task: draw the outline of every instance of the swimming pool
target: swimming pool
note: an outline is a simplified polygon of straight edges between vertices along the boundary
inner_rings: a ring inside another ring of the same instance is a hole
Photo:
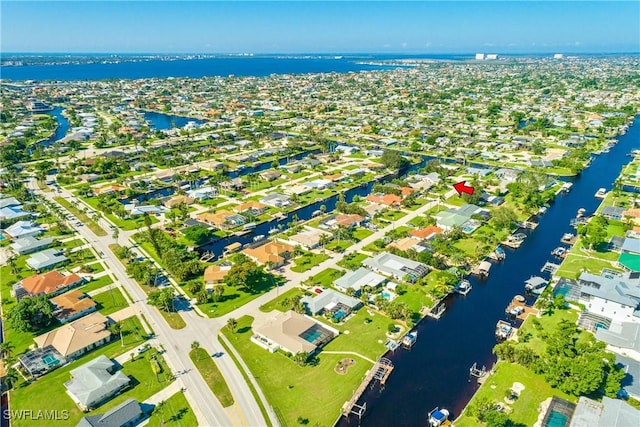
[[[334,312],[333,318],[338,321],[342,320],[347,314],[344,310],[340,310],[335,313]]]
[[[568,416],[562,413],[552,410],[549,415],[546,423],[544,427],[564,427],[568,424],[569,418]]]
[[[390,300],[391,296],[392,295],[388,292],[385,291],[381,292],[381,296],[385,299]]]
[[[50,367],[58,365],[61,362],[54,356],[50,354],[45,354],[47,355],[43,356],[42,360],[46,365]]]

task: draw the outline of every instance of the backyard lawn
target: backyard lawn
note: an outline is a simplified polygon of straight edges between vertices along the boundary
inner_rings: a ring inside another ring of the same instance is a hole
[[[481,398],[486,398],[496,402],[501,401],[504,405],[505,392],[512,387],[514,382],[519,382],[525,387],[516,401],[510,405],[513,410],[509,417],[516,425],[533,426],[538,417],[538,406],[546,399],[553,396],[557,396],[575,403],[576,399],[567,395],[556,389],[551,388],[540,375],[535,374],[530,370],[519,365],[506,362],[499,362],[495,368],[495,374],[490,376],[474,396],[471,403]],[[479,424],[477,420],[466,414],[455,422],[456,427],[475,427]]]
[[[340,414],[341,407],[350,398],[353,391],[360,383],[366,371],[372,367],[371,363],[356,357],[356,364],[350,367],[344,376],[335,372],[334,368],[345,355],[320,353],[318,356],[319,362],[315,367],[310,365],[302,367],[280,353],[271,353],[250,342],[252,317],[244,316],[238,320],[238,327],[235,334],[223,327],[223,332],[241,355],[258,382],[265,395],[269,397],[269,402],[283,425],[295,426],[299,424],[298,418],[309,426],[317,425],[326,426],[333,425]]]
[[[605,268],[620,271],[620,269],[615,267],[609,262],[593,258],[591,258],[575,255],[570,253],[563,261],[561,266],[556,273],[557,276],[565,277],[575,279],[579,276],[580,272],[584,270],[594,274],[599,274]]]
[[[363,261],[370,256],[360,253],[350,253],[342,258],[337,264],[339,266],[351,270],[357,270],[361,265]]]
[[[190,351],[190,357],[213,393],[218,399],[220,403],[223,407],[228,407],[234,404],[234,400],[226,382],[219,369],[210,355],[202,348],[198,348]]]

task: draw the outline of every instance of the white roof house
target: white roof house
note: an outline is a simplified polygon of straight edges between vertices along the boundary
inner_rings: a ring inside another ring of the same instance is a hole
[[[31,269],[38,270],[46,269],[54,266],[67,260],[68,258],[62,254],[59,249],[52,248],[34,254],[26,260],[26,263]]]
[[[334,281],[334,286],[345,293],[349,288],[353,289],[357,294],[363,287],[368,286],[372,288],[375,288],[383,284],[387,279],[383,276],[361,266],[358,270],[349,272],[340,278]]]
[[[42,233],[44,230],[39,224],[28,221],[23,220],[15,223],[3,230],[9,236],[14,239],[22,237],[30,236],[34,236]]]

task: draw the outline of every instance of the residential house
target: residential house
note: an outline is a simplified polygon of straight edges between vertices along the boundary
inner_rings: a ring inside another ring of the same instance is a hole
[[[221,210],[214,213],[207,212],[199,215],[198,218],[206,223],[211,224],[219,228],[227,228],[242,225],[246,222],[246,218],[243,215],[235,214],[227,210]]]
[[[316,229],[307,229],[289,237],[289,241],[294,242],[300,245],[307,250],[311,250],[316,248],[320,246],[321,236],[324,235],[331,236],[330,234]]]
[[[260,177],[267,181],[273,181],[279,178],[283,174],[279,171],[275,170],[268,170],[260,173]]]
[[[416,239],[423,240],[429,240],[433,238],[437,235],[442,233],[444,230],[439,227],[431,225],[421,229],[413,229],[409,231],[409,236],[410,236]]]
[[[520,175],[521,171],[515,170],[516,169],[504,168],[500,168],[494,172],[494,174],[497,178],[506,183],[510,183],[515,182],[518,176]]]
[[[117,406],[102,414],[84,416],[75,427],[133,427],[139,424],[144,417],[144,414],[138,401],[134,399],[127,399]]]
[[[21,204],[15,197],[11,196],[10,197],[0,198],[0,209],[8,207],[19,207],[22,205]]]
[[[305,306],[307,311],[312,315],[318,315],[324,313],[331,313],[337,320],[341,320],[362,305],[361,301],[355,298],[343,294],[330,289],[326,289],[321,294],[314,296],[305,296],[301,299],[301,303]]]
[[[218,195],[218,191],[216,187],[212,186],[206,186],[186,191],[187,197],[197,200],[205,200],[216,197]]]
[[[12,249],[16,254],[21,255],[32,253],[46,248],[53,243],[54,239],[53,237],[49,237],[41,239],[37,239],[29,234],[28,236],[14,240],[12,244],[10,245]]]
[[[93,189],[94,194],[97,195],[114,194],[118,194],[124,191],[125,191],[125,187],[119,185],[111,184],[112,185],[107,185],[99,188]]]
[[[229,272],[231,268],[231,265],[208,265],[204,272],[204,277],[205,287],[212,290],[215,285],[223,283],[226,276]]]
[[[59,264],[67,261],[69,259],[61,253],[63,252],[59,249],[52,248],[39,252],[35,253],[30,257],[26,260],[26,264],[32,269],[37,271],[49,269]]]
[[[294,247],[290,245],[276,241],[269,241],[269,242],[258,247],[245,249],[241,252],[243,253],[256,262],[261,265],[266,265],[270,264],[274,267],[278,267],[284,264],[294,250]]]
[[[640,399],[640,361],[631,358],[616,354],[616,366],[624,370],[626,374],[621,382],[623,399],[630,397],[637,400]]]
[[[165,213],[169,211],[169,209],[163,206],[159,205],[138,205],[131,203],[124,205],[124,209],[127,213],[128,216],[134,216],[147,214],[152,215],[159,215]]]
[[[19,220],[19,219],[27,217],[33,214],[30,212],[23,211],[21,205],[16,206],[8,206],[0,208],[0,222],[7,223]]]
[[[182,204],[189,206],[195,202],[195,198],[183,195],[178,195],[164,201],[163,204],[166,207],[170,209],[177,207]]]
[[[62,323],[66,323],[72,321],[97,310],[97,305],[88,295],[78,290],[72,290],[50,299],[50,301],[54,307],[54,316]]]
[[[614,399],[604,396],[601,402],[594,400],[584,396],[580,396],[570,421],[568,427],[581,427],[585,426],[596,427],[624,427],[640,425],[640,411],[625,401],[620,399]]]
[[[322,190],[324,190],[330,187],[333,187],[333,183],[331,180],[323,179],[317,179],[315,180],[314,180],[303,183],[303,186],[305,186],[311,189]]]
[[[365,199],[370,202],[376,204],[382,205],[390,207],[395,207],[399,206],[402,201],[401,197],[394,194],[369,194]]]
[[[291,203],[289,196],[277,193],[272,193],[264,196],[260,201],[260,202],[266,205],[278,208],[289,206]]]
[[[579,277],[580,291],[579,302],[585,305],[585,311],[607,318],[612,321],[640,323],[640,273],[635,272],[629,273],[621,277],[609,277],[599,276],[583,271]]]
[[[52,271],[28,277],[15,284],[12,291],[18,300],[26,296],[51,295],[56,295],[74,287],[81,285],[85,279],[75,274],[64,275],[58,271]]]
[[[229,181],[224,181],[220,183],[220,186],[226,190],[237,191],[243,190],[245,186],[243,181],[242,178],[238,177],[233,179]]]
[[[312,191],[312,188],[309,187],[305,185],[297,184],[296,185],[288,186],[284,189],[284,193],[288,195],[296,195],[298,196],[306,194]]]
[[[354,295],[359,295],[363,287],[368,287],[372,289],[376,289],[387,281],[387,278],[363,267],[361,267],[354,271],[349,271],[343,276],[335,280],[333,284],[339,290],[346,293],[350,289],[354,289]]]
[[[620,207],[612,206],[606,206],[601,210],[600,214],[604,217],[609,220],[622,220],[624,216],[624,209]]]
[[[395,248],[401,251],[405,252],[410,249],[414,249],[420,243],[415,239],[409,236],[404,238],[400,239],[391,243],[386,247],[391,248]],[[425,249],[420,249],[423,250]]]
[[[337,214],[331,216],[324,221],[320,226],[321,228],[328,229],[336,229],[341,226],[347,228],[351,228],[356,227],[361,225],[365,218],[360,215],[354,214]]]
[[[253,216],[257,216],[262,214],[267,209],[267,205],[264,204],[257,201],[248,201],[237,206],[233,208],[234,212],[242,214],[248,214]]]
[[[425,264],[411,260],[387,252],[383,252],[375,256],[368,258],[363,261],[363,265],[376,272],[394,277],[401,280],[414,281],[426,275],[429,270]]]
[[[274,352],[281,349],[292,354],[303,353],[313,354],[340,333],[337,330],[306,316],[297,313],[293,311],[288,311],[283,313],[277,313],[261,321],[256,321],[253,327],[253,335],[251,339],[253,342],[270,351]]]
[[[61,355],[68,359],[76,359],[91,350],[101,346],[108,342],[111,338],[111,334],[107,328],[108,319],[98,312],[94,312],[46,333],[33,338],[39,348],[43,348],[49,345],[53,346]]]
[[[40,234],[45,230],[39,224],[31,221],[22,220],[15,223],[3,230],[10,238],[15,239],[30,236],[35,236]]]
[[[64,384],[68,394],[72,399],[82,410],[87,411],[95,408],[114,397],[130,384],[131,379],[125,375],[122,371],[116,370],[116,365],[112,360],[102,355],[77,368],[70,371],[72,379]]]

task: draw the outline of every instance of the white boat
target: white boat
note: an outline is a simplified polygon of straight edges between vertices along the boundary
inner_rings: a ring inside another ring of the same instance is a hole
[[[415,332],[410,332],[405,335],[402,340],[402,345],[407,348],[411,348],[415,343],[417,340],[417,335],[418,335],[417,331],[413,331]]]
[[[435,407],[430,413],[429,411],[428,420],[429,426],[433,427],[437,427],[443,425],[447,421],[450,414],[448,410]]]
[[[266,237],[263,235],[256,235],[253,239],[254,242],[256,242],[264,239]]]
[[[577,218],[581,218],[585,214],[586,210],[585,208],[580,208],[577,213]]]
[[[256,226],[256,224],[254,223],[248,223],[243,226],[244,231],[245,230],[251,230],[255,228]]]
[[[548,284],[548,281],[538,276],[533,276],[525,281],[525,290],[529,293],[536,295],[540,295],[544,290]]]
[[[272,228],[268,231],[268,235],[269,233],[270,235],[278,233],[279,230],[276,228]]]
[[[470,291],[472,288],[472,286],[468,280],[464,279],[462,279],[456,286],[454,289],[455,292],[459,294],[464,295],[466,296]]]
[[[499,320],[496,325],[495,335],[497,340],[502,341],[510,338],[514,331],[514,328],[507,322],[503,320]]]
[[[598,198],[602,199],[606,197],[607,193],[606,189],[605,188],[601,188],[595,193],[595,197]]]

